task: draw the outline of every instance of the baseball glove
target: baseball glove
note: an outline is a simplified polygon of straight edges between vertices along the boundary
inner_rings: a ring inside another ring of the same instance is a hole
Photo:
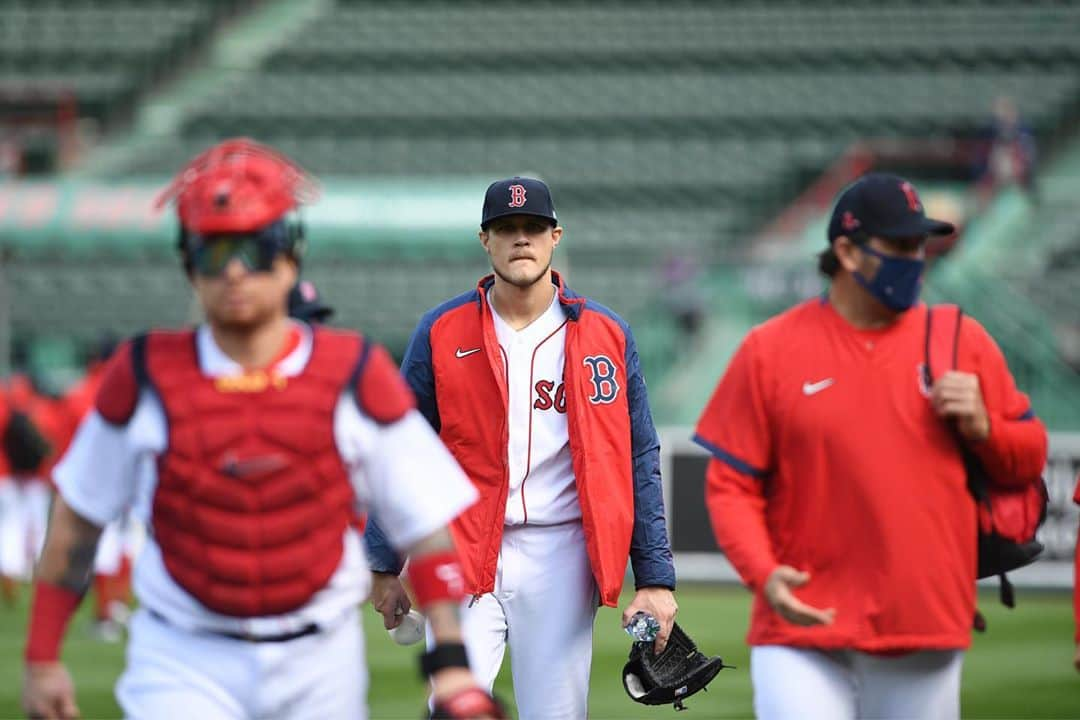
[[[726,667],[720,657],[707,657],[699,651],[689,636],[675,623],[664,651],[659,654],[653,652],[653,642],[635,642],[631,648],[628,661],[623,669],[623,684],[629,696],[639,703],[654,705],[673,703],[676,710],[684,710],[683,700],[705,687],[722,668]]]

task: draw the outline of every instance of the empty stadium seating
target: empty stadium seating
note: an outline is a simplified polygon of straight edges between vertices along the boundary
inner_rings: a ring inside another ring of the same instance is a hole
[[[33,96],[48,98],[75,97],[80,117],[96,119],[107,124],[129,114],[139,93],[185,61],[187,54],[202,43],[216,20],[228,12],[237,2],[209,0],[182,3],[142,2],[135,0],[71,1],[44,0],[36,2],[4,0],[0,4],[0,98]],[[5,114],[0,102],[0,121]]]
[[[665,217],[706,212],[727,217],[720,225],[704,217],[699,224],[714,231],[707,241],[718,253],[739,242],[855,138],[948,135],[973,131],[982,124],[996,95],[1011,95],[1038,130],[1049,133],[1077,108],[1080,7],[1050,2],[816,3],[586,2],[381,2],[351,0],[327,5],[326,12],[284,32],[278,48],[255,73],[237,73],[190,111],[180,138],[164,140],[154,155],[133,159],[121,172],[166,172],[218,137],[246,133],[277,144],[319,174],[382,177],[536,173],[551,182],[564,214],[649,209]],[[662,228],[652,239],[657,249],[666,242]]]
[[[608,3],[556,2],[518,4],[466,2],[425,4],[345,2],[333,13],[305,28],[276,59],[275,65],[306,66],[319,61],[335,66],[344,57],[383,63],[436,56],[467,57],[530,56],[545,64],[562,55],[603,61],[615,54],[641,65],[658,56],[696,61],[718,59],[746,63],[770,57],[835,61],[838,54],[845,58],[909,62],[914,58],[952,58],[1019,57],[1059,61],[1063,52],[1076,59],[1080,46],[1075,30],[1080,19],[1080,9],[1071,3],[914,2],[870,3],[836,3],[744,2],[714,3],[677,1]]]
[[[561,253],[573,284],[637,322],[657,318],[660,264],[672,253],[684,253],[706,267],[736,260],[757,230],[857,139],[961,138],[983,127],[995,97],[1010,95],[1041,139],[1052,138],[1080,117],[1080,4],[1043,0],[917,0],[795,3],[787,1],[623,0],[451,1],[343,0],[314,4],[303,21],[280,26],[276,48],[254,67],[222,73],[219,86],[184,107],[180,129],[108,166],[110,178],[169,176],[191,156],[226,135],[251,135],[278,147],[324,178],[389,179],[538,175],[550,182],[567,235]],[[133,105],[143,90],[194,52],[217,18],[243,3],[206,0],[180,4],[121,2],[30,3],[0,0],[0,90],[17,84],[78,89],[81,107],[101,118]],[[377,264],[337,246],[338,258],[321,255],[307,268],[347,323],[365,326],[394,345],[402,344],[420,309],[469,286],[485,267],[477,248],[457,258],[383,255]],[[672,336],[652,327],[642,330],[651,364],[661,365]]]

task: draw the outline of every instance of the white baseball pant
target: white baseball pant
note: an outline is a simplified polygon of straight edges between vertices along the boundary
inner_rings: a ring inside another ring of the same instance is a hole
[[[829,651],[783,646],[756,646],[751,649],[751,667],[755,714],[761,720],[797,718],[831,720],[863,718],[919,718],[923,720],[956,720],[960,710],[959,694],[963,652],[959,650],[921,651],[899,656],[874,655],[850,650]]]
[[[586,549],[584,532],[579,521],[549,526],[521,525],[505,527],[498,563],[494,591],[475,600],[467,598],[462,605],[462,628],[470,665],[479,683],[491,690],[509,644],[515,699],[520,720],[559,718],[578,720],[587,717],[593,626],[598,605],[598,595]],[[430,628],[427,641],[431,646]]]
[[[366,700],[368,680],[360,621],[356,611],[329,629],[289,641],[253,643],[210,634],[196,634],[174,627],[140,608],[131,621],[126,665],[115,692],[126,717],[138,720],[264,720],[364,720],[367,716]]]

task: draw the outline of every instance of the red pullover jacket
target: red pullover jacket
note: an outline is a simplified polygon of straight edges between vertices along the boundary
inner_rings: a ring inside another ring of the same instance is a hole
[[[695,440],[714,455],[707,472],[706,501],[719,544],[755,595],[748,644],[857,649],[870,652],[965,648],[969,645],[975,604],[976,546],[976,506],[969,493],[961,454],[948,425],[933,412],[922,366],[926,356],[926,305],[912,308],[887,328],[857,329],[844,320],[825,299],[811,299],[754,328],[732,359],[699,421]],[[958,341],[957,368],[977,376],[991,422],[989,438],[972,446],[997,485],[1035,481],[1046,463],[1046,429],[1032,412],[1028,397],[1017,389],[1002,354],[988,333],[972,318],[964,317]],[[783,620],[764,599],[763,583],[779,563],[810,572],[810,582],[794,591],[799,599],[815,607],[837,609],[833,625],[802,627]]]

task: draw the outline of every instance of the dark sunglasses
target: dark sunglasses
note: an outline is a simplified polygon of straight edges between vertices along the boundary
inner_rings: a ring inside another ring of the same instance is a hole
[[[272,239],[260,234],[223,234],[208,237],[195,242],[191,254],[192,269],[199,275],[211,277],[221,276],[233,258],[239,259],[249,272],[268,272],[272,270],[274,261],[283,251],[279,243]]]

